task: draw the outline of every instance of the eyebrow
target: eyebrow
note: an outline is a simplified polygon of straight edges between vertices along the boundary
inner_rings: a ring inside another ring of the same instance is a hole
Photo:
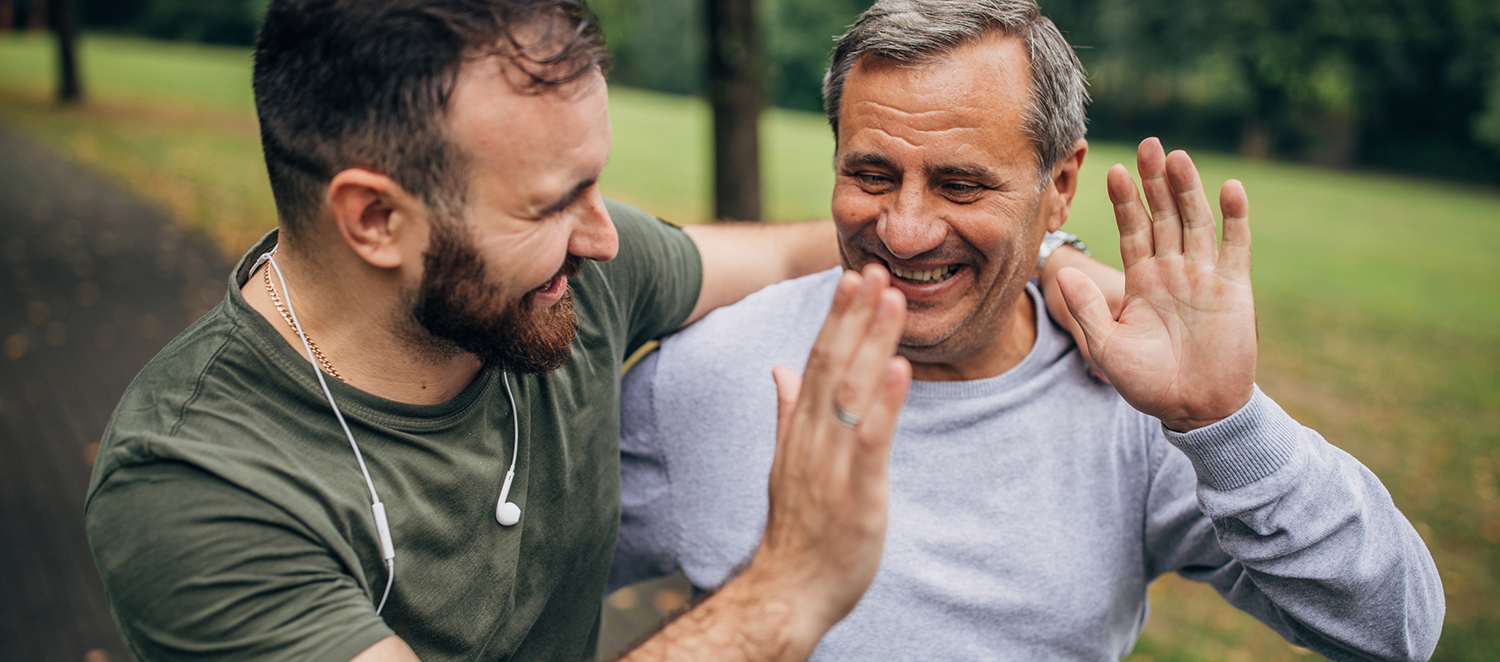
[[[571,190],[557,200],[538,211],[537,214],[538,218],[545,218],[561,211],[572,205],[578,198],[581,194],[596,183],[598,179],[589,179],[579,183]]]
[[[896,169],[896,164],[890,159],[878,154],[863,152],[850,152],[841,159],[839,165],[844,168],[863,166],[870,166],[879,168]]]
[[[924,167],[922,172],[929,177],[938,176],[958,177],[993,182],[999,179],[993,169],[977,164],[964,164],[962,165],[941,165]],[[864,166],[891,169],[898,169],[894,161],[882,155],[865,152],[851,152],[841,159],[839,165],[844,168]]]
[[[925,173],[931,176],[935,175],[979,180],[984,181],[994,181],[998,179],[992,169],[981,165],[943,165],[924,168]]]

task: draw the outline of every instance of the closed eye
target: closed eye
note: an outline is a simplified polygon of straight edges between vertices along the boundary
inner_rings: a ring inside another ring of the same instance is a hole
[[[878,173],[866,172],[854,172],[846,175],[856,180],[860,187],[870,193],[883,192],[892,188],[894,182],[887,176]]]
[[[954,202],[961,203],[974,202],[988,187],[968,182],[944,182],[940,187],[944,195]]]

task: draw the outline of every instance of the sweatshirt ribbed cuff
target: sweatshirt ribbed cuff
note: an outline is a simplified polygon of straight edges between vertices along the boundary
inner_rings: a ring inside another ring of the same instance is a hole
[[[1200,481],[1216,490],[1231,490],[1250,484],[1277,471],[1294,455],[1300,426],[1255,385],[1251,399],[1235,414],[1211,425],[1185,433],[1179,433],[1162,426],[1167,440],[1186,454],[1191,461]]]

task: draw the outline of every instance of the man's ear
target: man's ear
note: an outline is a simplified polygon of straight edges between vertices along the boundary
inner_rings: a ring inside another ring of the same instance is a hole
[[[1059,230],[1067,220],[1070,213],[1072,201],[1078,190],[1079,174],[1088,146],[1086,139],[1079,138],[1072,146],[1072,151],[1055,166],[1052,175],[1051,187],[1055,189],[1057,198],[1047,220],[1047,230],[1051,232]]]
[[[423,208],[419,201],[387,176],[362,168],[350,168],[337,173],[328,185],[329,204],[335,225],[341,237],[353,251],[372,266],[388,269],[401,266],[404,258],[403,244],[413,240]]]

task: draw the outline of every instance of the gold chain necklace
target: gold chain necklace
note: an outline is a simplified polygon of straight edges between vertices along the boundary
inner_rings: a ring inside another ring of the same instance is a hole
[[[296,332],[298,327],[294,322],[291,315],[274,288],[270,274],[271,269],[268,265],[263,271],[263,278],[271,301],[284,320]],[[314,342],[303,332],[302,336],[306,341],[314,357],[324,372],[342,381],[347,382],[333,367],[327,358]]]

